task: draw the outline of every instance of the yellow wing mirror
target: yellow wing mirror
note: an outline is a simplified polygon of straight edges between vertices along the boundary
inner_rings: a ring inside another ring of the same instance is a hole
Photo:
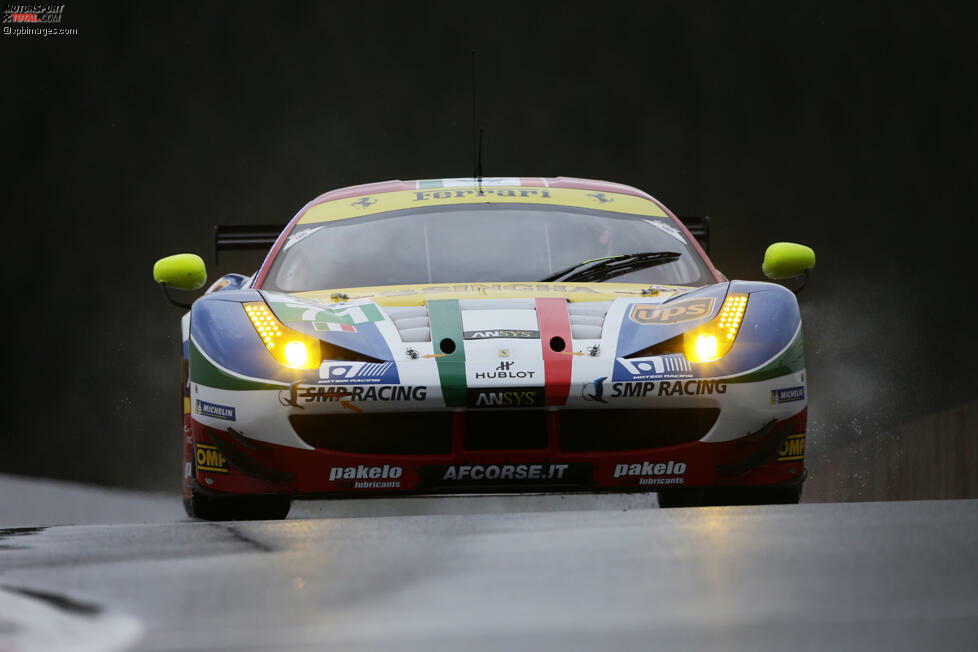
[[[169,256],[161,259],[154,264],[153,275],[156,282],[181,290],[196,290],[201,288],[206,282],[207,275],[204,261],[195,254],[186,253]]]
[[[812,248],[800,244],[784,242],[779,242],[771,245],[767,248],[762,265],[762,272],[770,279],[777,280],[790,278],[805,274],[815,266],[815,254]]]
[[[176,301],[168,294],[167,288],[173,288],[181,290],[196,290],[201,288],[205,285],[207,277],[205,263],[200,257],[194,254],[185,253],[170,256],[160,259],[154,264],[153,271],[154,281],[160,284],[167,299],[173,304],[182,308],[190,308],[190,305]]]

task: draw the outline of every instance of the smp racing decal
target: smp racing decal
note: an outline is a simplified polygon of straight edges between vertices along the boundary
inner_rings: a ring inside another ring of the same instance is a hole
[[[590,383],[586,384],[582,388],[582,398],[586,401],[592,401],[607,403],[606,399],[643,397],[650,396],[685,396],[723,394],[727,392],[727,384],[719,380],[707,379],[648,382],[614,382],[610,384],[611,392],[606,392],[604,386],[605,377],[601,377]]]
[[[420,471],[425,486],[454,485],[464,484],[473,485],[564,484],[590,485],[592,475],[592,464],[568,464],[539,463],[535,464],[444,465],[423,466]]]
[[[637,358],[633,359],[621,358],[616,359],[613,376],[613,381],[631,381],[693,378],[692,365],[683,354],[677,355],[657,356],[646,358]]]
[[[374,384],[395,385],[400,382],[396,366],[393,362],[374,363],[354,362],[346,362],[348,363],[323,365],[320,369],[320,384]]]
[[[235,411],[234,407],[215,404],[196,399],[194,413],[200,415],[223,420],[236,421]]]
[[[805,449],[805,433],[796,433],[789,436],[779,450],[777,460],[780,462],[796,461],[804,459]]]
[[[704,297],[658,304],[635,304],[630,313],[631,320],[641,325],[670,324],[704,318],[711,314],[715,301],[714,297]]]
[[[403,467],[386,465],[380,466],[368,466],[362,465],[342,467],[330,467],[329,482],[336,482],[340,488],[366,489],[387,489],[398,488],[402,485],[399,479],[403,473]]]
[[[798,386],[789,388],[772,390],[770,393],[770,404],[778,404],[796,401],[804,400],[805,396],[804,386]]]
[[[349,387],[332,385],[326,386],[293,386],[291,388],[291,401],[284,404],[292,405],[298,403],[350,401],[355,402],[421,401],[427,400],[427,386],[374,385]]]
[[[544,405],[545,397],[545,389],[541,387],[526,387],[522,388],[468,388],[467,393],[468,407],[490,408],[494,407],[507,408],[530,407],[539,407]]]
[[[671,460],[667,462],[647,462],[628,464],[616,464],[613,476],[615,478],[625,478],[628,482],[651,486],[664,485],[680,485],[685,483],[686,464],[682,462],[676,462]]]
[[[228,473],[228,468],[227,461],[215,446],[196,443],[196,466],[197,470],[201,471],[223,473]]]
[[[540,332],[536,330],[471,330],[469,331],[463,331],[463,338],[467,340],[489,339],[502,338],[527,339],[540,339]]]

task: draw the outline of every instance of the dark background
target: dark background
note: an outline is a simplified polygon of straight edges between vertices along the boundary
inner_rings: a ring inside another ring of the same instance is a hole
[[[182,446],[177,362],[179,312],[165,303],[150,274],[156,258],[187,250],[209,256],[212,224],[286,222],[306,201],[327,190],[362,182],[471,175],[470,50],[478,50],[479,123],[486,127],[484,166],[486,175],[567,175],[625,182],[649,191],[678,213],[714,216],[713,261],[731,278],[758,279],[764,247],[781,239],[813,245],[818,267],[802,297],[810,382],[809,466],[812,472],[857,440],[882,451],[893,428],[976,399],[977,333],[971,275],[975,265],[976,79],[976,15],[963,4],[907,8],[890,3],[853,7],[848,3],[545,3],[493,4],[200,2],[98,3],[67,1],[62,25],[80,30],[76,37],[2,37],[3,196],[6,406],[0,444],[0,470],[143,488],[178,489]],[[211,269],[211,279],[226,271],[253,272],[258,259],[242,267]]]

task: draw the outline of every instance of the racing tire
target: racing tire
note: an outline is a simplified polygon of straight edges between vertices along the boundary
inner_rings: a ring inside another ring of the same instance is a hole
[[[189,517],[214,521],[245,520],[280,520],[286,518],[291,508],[291,498],[287,496],[269,495],[245,496],[214,496],[201,493],[194,489],[190,498],[184,498],[183,503]]]
[[[660,508],[719,506],[782,504],[799,504],[802,491],[802,484],[793,486],[767,487],[718,487],[674,489],[658,492],[658,500]]]

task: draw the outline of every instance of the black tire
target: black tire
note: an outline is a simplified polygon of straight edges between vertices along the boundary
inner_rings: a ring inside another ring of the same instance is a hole
[[[797,504],[800,500],[803,485],[784,487],[719,487],[675,489],[658,492],[659,506],[663,508],[715,506],[782,504]]]
[[[194,489],[191,498],[185,498],[183,502],[188,515],[193,518],[215,521],[242,520],[280,520],[286,518],[291,507],[291,498],[287,496],[270,495],[240,496],[215,496],[203,494]]]

